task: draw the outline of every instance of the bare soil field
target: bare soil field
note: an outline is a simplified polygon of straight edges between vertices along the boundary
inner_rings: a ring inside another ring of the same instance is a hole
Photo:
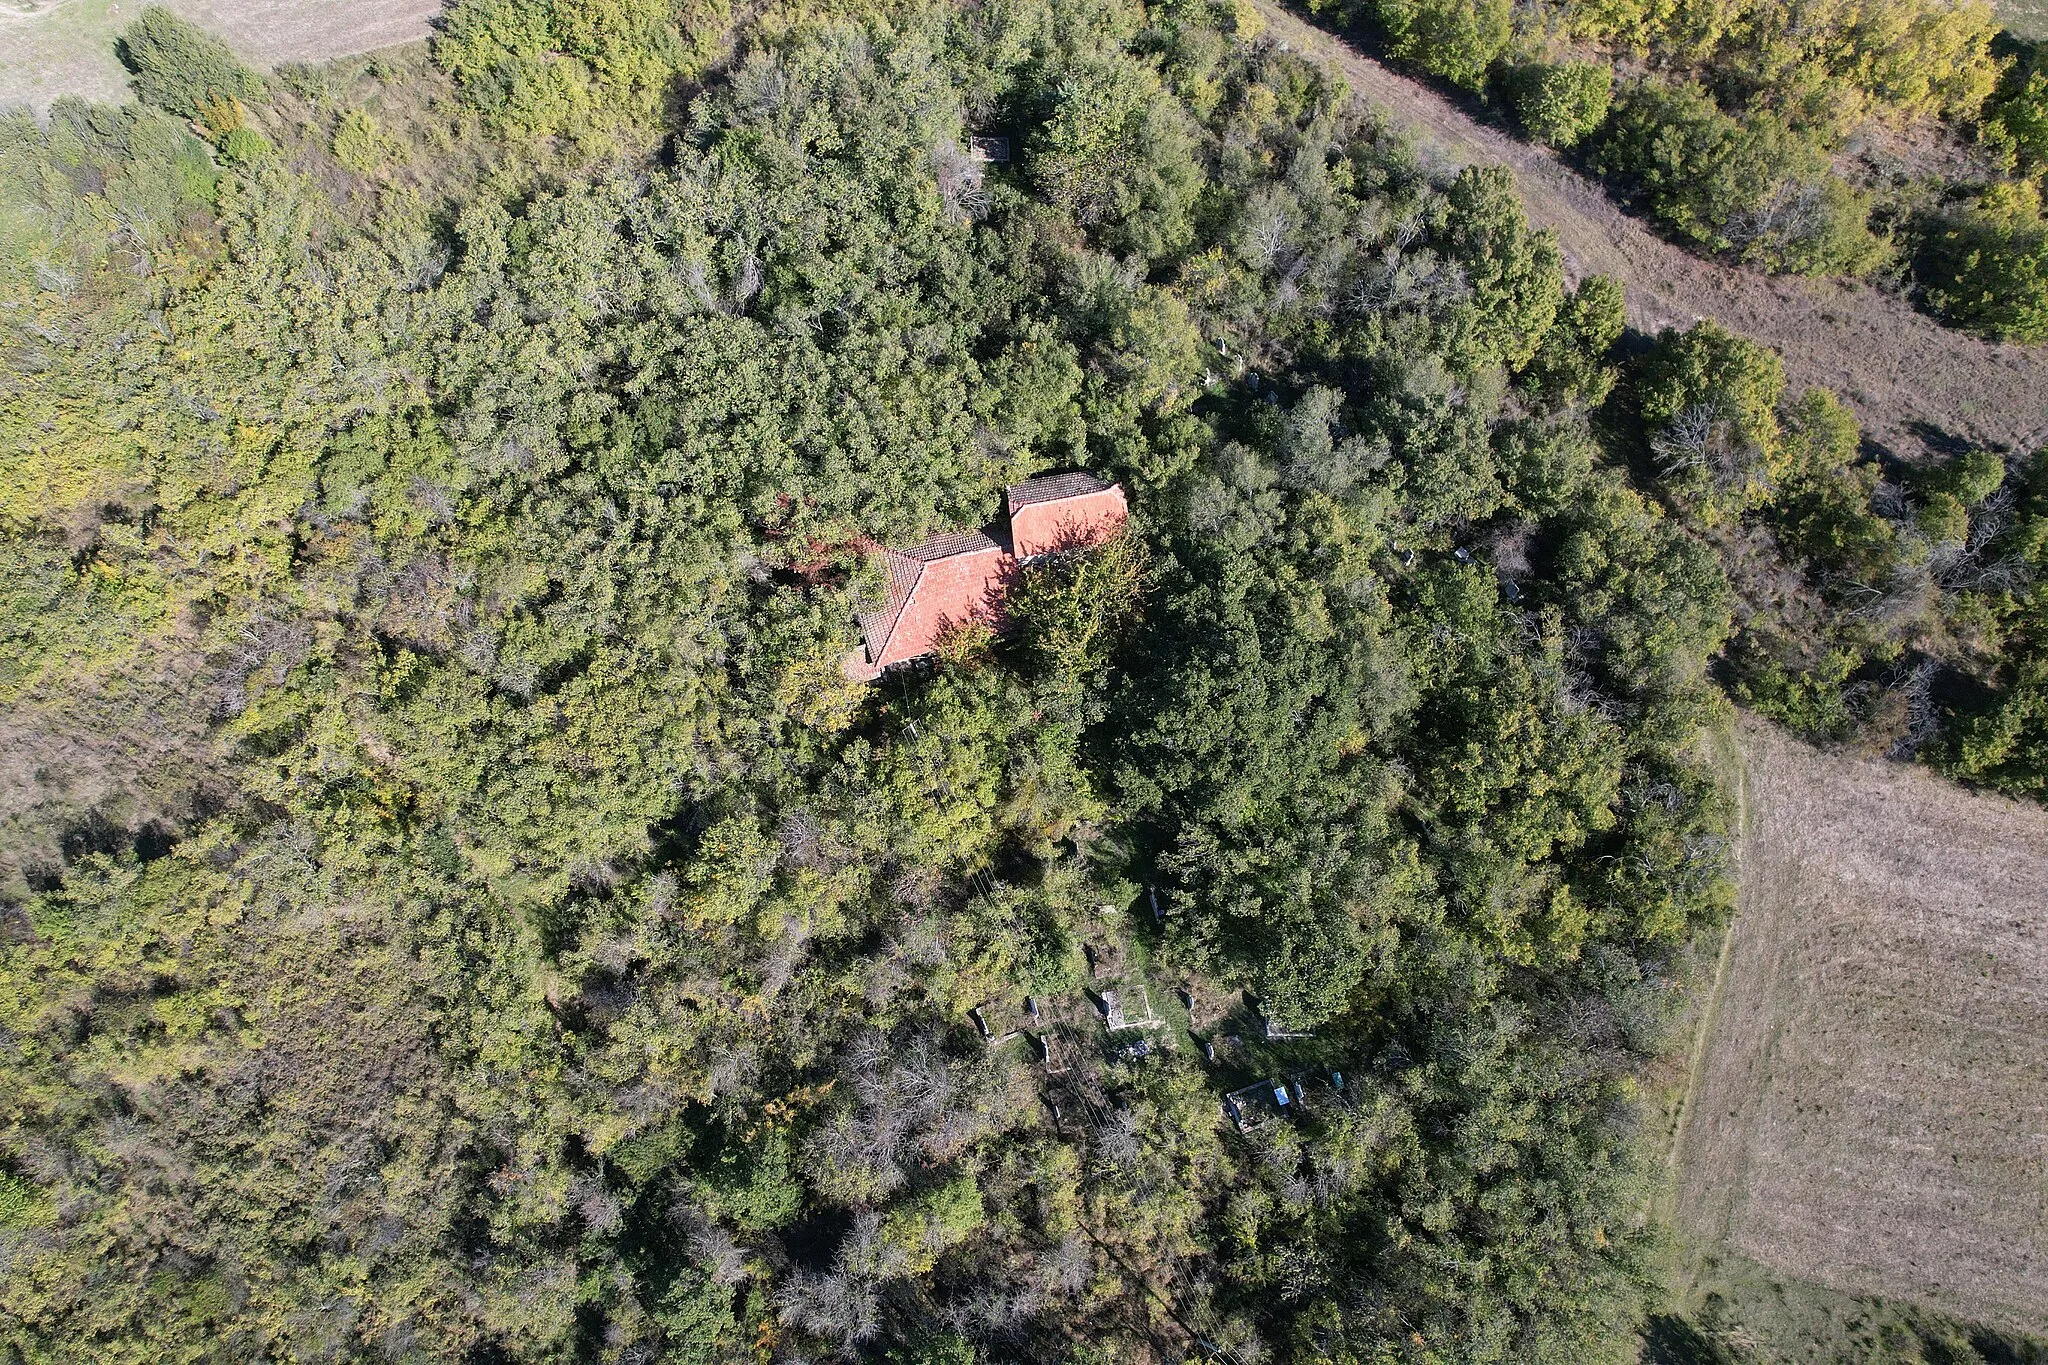
[[[1677,1225],[1696,1257],[1733,1253],[1780,1275],[1853,1293],[1877,1293],[2005,1330],[2048,1330],[2048,811],[1965,792],[1920,769],[1817,752],[1754,720],[1740,729],[1746,761],[1740,904],[1678,1148]]]
[[[1825,385],[1852,405],[1870,438],[1906,458],[1961,441],[2027,449],[2048,438],[2048,347],[1995,346],[1941,326],[1902,299],[1867,285],[1769,276],[1704,260],[1663,239],[1621,209],[1604,190],[1543,148],[1482,121],[1424,83],[1408,78],[1267,0],[1258,0],[1274,37],[1336,64],[1354,89],[1455,164],[1506,164],[1515,170],[1531,221],[1557,232],[1573,276],[1604,273],[1625,283],[1631,324],[1644,333],[1709,317],[1780,350],[1794,386]]]
[[[443,9],[442,0],[155,0],[220,37],[252,64],[266,68],[375,50],[427,36],[430,20]],[[59,95],[71,94],[104,101],[118,101],[126,96],[125,74],[114,55],[114,39],[149,0],[0,0],[0,106],[26,104],[43,111]]]

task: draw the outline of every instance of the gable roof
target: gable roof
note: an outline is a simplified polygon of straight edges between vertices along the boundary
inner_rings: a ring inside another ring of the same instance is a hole
[[[907,550],[892,552],[924,563],[928,563],[958,555],[980,553],[1004,548],[982,530],[938,535]]]
[[[922,572],[923,563],[905,552],[883,549],[888,578],[883,602],[872,611],[859,613],[858,621],[871,663],[880,659],[903,609]]]
[[[880,607],[859,617],[870,667],[878,669],[931,652],[945,627],[965,621],[987,609],[1014,561],[1004,547],[982,531],[939,535],[906,550],[883,550],[889,576],[885,600]]]
[[[1116,486],[1088,473],[1075,472],[1040,477],[1009,485],[1006,491],[1009,510],[1013,512],[1020,507],[1109,491]]]

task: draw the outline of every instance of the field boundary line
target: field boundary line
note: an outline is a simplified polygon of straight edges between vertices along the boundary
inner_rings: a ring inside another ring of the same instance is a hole
[[[1688,1039],[1686,1078],[1663,1158],[1661,1176],[1651,1193],[1653,1217],[1662,1204],[1661,1220],[1674,1238],[1674,1250],[1681,1252],[1683,1283],[1671,1285],[1681,1300],[1691,1292],[1695,1277],[1691,1272],[1694,1247],[1681,1225],[1678,1208],[1681,1159],[1694,1118],[1704,1074],[1707,1052],[1723,1004],[1737,921],[1744,911],[1741,866],[1749,830],[1750,815],[1748,755],[1740,740],[1739,719],[1733,718],[1704,734],[1713,766],[1726,770],[1724,782],[1734,807],[1731,818],[1734,858],[1729,872],[1737,889],[1736,904],[1727,923],[1721,927],[1715,963],[1703,1007],[1699,1010]]]

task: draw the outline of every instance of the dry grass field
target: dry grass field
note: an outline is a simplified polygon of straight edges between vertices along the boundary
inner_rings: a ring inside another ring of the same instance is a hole
[[[1966,793],[1920,769],[1818,753],[1760,724],[1746,721],[1742,894],[1678,1152],[1677,1223],[1698,1267],[1729,1253],[1780,1275],[1857,1294],[1880,1294],[2009,1331],[2048,1329],[2048,811]]]
[[[442,0],[156,0],[224,39],[244,57],[263,68],[375,50],[425,37],[431,20],[443,7]],[[25,104],[44,110],[58,95],[73,94],[100,100],[120,100],[125,94],[124,73],[113,53],[114,39],[149,0],[0,0],[0,106]]]
[[[2021,36],[2037,39],[2048,37],[2048,0],[1997,0],[1996,9],[2000,21]]]

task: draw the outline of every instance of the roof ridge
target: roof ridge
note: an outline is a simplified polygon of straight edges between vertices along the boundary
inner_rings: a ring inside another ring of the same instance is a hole
[[[1115,484],[1087,471],[1068,471],[1037,476],[1006,486],[1006,503],[1013,510],[1021,506],[1090,495],[1111,490]]]

